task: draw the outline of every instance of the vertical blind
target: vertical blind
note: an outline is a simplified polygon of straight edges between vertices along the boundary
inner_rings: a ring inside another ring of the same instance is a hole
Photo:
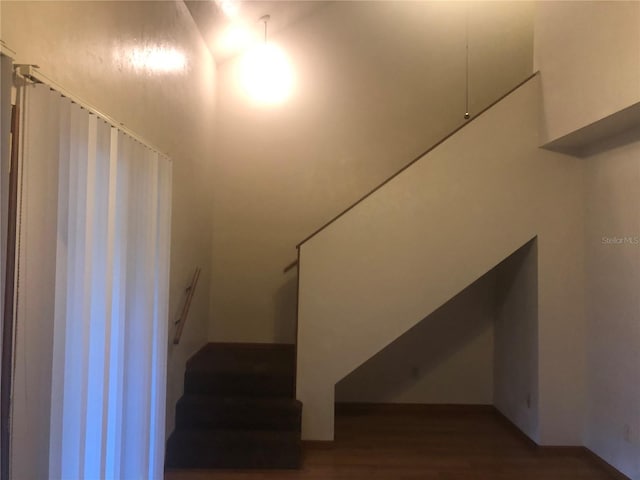
[[[48,465],[32,466],[16,459],[13,475],[38,467],[34,477],[62,479],[161,479],[163,470],[170,237],[171,161],[43,84],[23,87],[25,141],[22,156],[22,175],[16,361],[16,382],[23,382],[27,393],[35,372],[46,381],[35,389],[47,390],[50,405],[35,404],[33,399],[25,398],[25,405],[14,404],[14,421],[32,422],[33,409],[49,406],[48,445]],[[36,356],[41,363],[51,358],[47,369],[21,359],[20,348],[27,352],[25,359],[35,357],[30,351],[38,342],[42,348]],[[42,425],[33,425],[30,431],[42,431]],[[17,397],[22,389],[15,385]]]
[[[11,112],[11,92],[10,88],[12,83],[12,62],[10,58],[4,55],[0,54],[0,269],[0,305],[4,305],[5,259],[7,234],[6,229],[8,222],[8,201],[9,179],[10,155],[10,134]],[[3,313],[3,309],[0,307],[0,326]]]
[[[0,332],[4,327],[4,306],[5,284],[7,238],[9,191],[10,155],[11,92],[13,63],[10,58],[0,53]],[[3,448],[2,441],[2,434],[0,434],[0,452]],[[2,358],[2,343],[0,339],[0,358]],[[2,472],[2,465],[0,465],[0,472]],[[3,455],[0,454],[0,460]]]

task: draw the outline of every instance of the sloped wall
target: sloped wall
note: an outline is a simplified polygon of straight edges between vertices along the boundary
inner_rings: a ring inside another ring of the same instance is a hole
[[[405,403],[429,404],[494,404],[494,320],[496,316],[496,273],[491,271],[472,284],[336,384],[335,396],[336,402]]]
[[[303,436],[312,440],[333,438],[333,407],[335,383],[534,237],[538,238],[539,441],[544,444],[580,444],[582,432],[584,362],[582,297],[583,263],[581,240],[583,234],[582,197],[582,164],[575,158],[538,150],[541,100],[539,75],[459,132],[337,221],[301,246],[297,394],[304,403]],[[575,348],[567,352],[565,338],[576,338]]]

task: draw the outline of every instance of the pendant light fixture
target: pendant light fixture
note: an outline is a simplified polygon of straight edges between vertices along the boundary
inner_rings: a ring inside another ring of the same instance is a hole
[[[264,41],[253,49],[243,56],[241,67],[241,82],[244,90],[250,98],[261,104],[276,104],[281,103],[291,95],[294,84],[294,74],[292,66],[283,51],[272,43],[268,42],[268,23],[271,18],[268,14],[259,19],[264,25]]]

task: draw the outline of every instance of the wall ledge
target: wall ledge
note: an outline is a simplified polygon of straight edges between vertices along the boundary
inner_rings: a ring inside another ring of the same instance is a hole
[[[639,102],[604,118],[543,145],[542,147],[549,150],[574,156],[584,158],[640,140],[640,102]]]

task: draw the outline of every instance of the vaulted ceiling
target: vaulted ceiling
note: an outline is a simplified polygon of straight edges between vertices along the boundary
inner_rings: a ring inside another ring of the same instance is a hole
[[[235,26],[240,25],[261,35],[263,25],[260,20],[265,14],[270,16],[268,28],[270,35],[282,30],[317,11],[318,10],[334,2],[328,1],[273,1],[269,0],[261,1],[237,1],[238,13],[234,19],[225,15],[221,7],[223,1],[207,0],[186,0],[185,2],[195,22],[218,65],[238,53],[234,49],[225,47],[221,38],[227,30]]]

